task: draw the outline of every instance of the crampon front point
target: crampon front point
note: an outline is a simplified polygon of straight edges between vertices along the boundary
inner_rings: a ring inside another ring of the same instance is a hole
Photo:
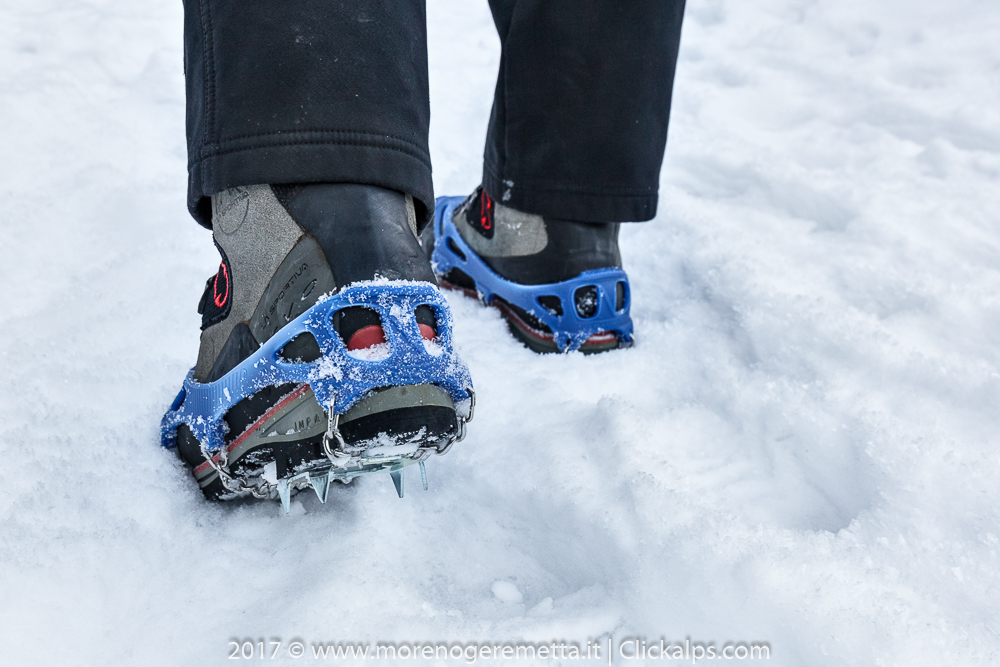
[[[193,471],[202,488],[221,480],[223,499],[247,495],[263,498],[277,496],[288,513],[291,491],[311,486],[323,503],[333,480],[346,482],[360,475],[389,472],[399,495],[403,495],[402,468],[419,462],[424,489],[426,485],[425,460],[432,454],[442,454],[463,437],[474,410],[474,393],[469,371],[454,350],[452,319],[443,295],[430,283],[383,280],[355,283],[325,297],[266,341],[261,347],[216,382],[198,383],[190,371],[177,397],[161,422],[162,444],[169,449],[177,446],[178,429],[190,429],[204,460]],[[450,401],[455,410],[455,426],[431,437],[420,427],[403,443],[374,436],[348,446],[342,433],[344,416],[374,397],[390,407],[403,396],[430,404]],[[344,308],[366,307],[378,313],[386,342],[366,350],[350,352],[333,325],[334,315]],[[240,434],[228,434],[225,416],[236,406],[264,392],[283,392],[279,399]],[[292,440],[304,453],[280,466],[253,453],[278,448]],[[436,336],[430,340],[422,335],[414,314],[421,305],[432,309],[437,323]],[[314,435],[315,447],[304,447],[295,439]],[[302,354],[303,349],[319,353]]]

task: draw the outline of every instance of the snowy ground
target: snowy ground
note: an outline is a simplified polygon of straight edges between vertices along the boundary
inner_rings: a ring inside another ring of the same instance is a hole
[[[623,231],[623,254],[634,285],[637,347],[593,358],[533,356],[507,336],[496,312],[452,295],[458,334],[481,400],[468,440],[428,467],[431,489],[422,493],[411,470],[408,497],[397,500],[387,477],[334,490],[327,506],[303,494],[285,518],[276,503],[208,505],[172,454],[158,447],[157,424],[197,351],[198,296],[218,261],[208,235],[186,217],[180,1],[7,0],[0,8],[0,217],[3,230],[0,439],[0,662],[6,665],[205,665],[225,662],[231,640],[256,639],[291,641],[485,642],[622,640],[769,643],[775,665],[985,665],[1000,662],[1000,374],[1000,4],[988,1],[689,0],[658,220]],[[499,48],[484,0],[429,0],[434,154],[439,194],[466,193],[476,184]]]

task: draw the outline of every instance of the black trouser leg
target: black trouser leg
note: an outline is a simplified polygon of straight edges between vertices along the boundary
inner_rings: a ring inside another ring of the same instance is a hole
[[[565,219],[594,222],[645,221],[655,216],[659,176],[666,140],[670,103],[685,0],[489,0],[502,45],[502,56],[486,145],[483,181],[486,191],[498,201],[525,212]]]
[[[189,210],[203,224],[210,225],[211,210],[208,196],[234,186],[269,183],[348,182],[382,186],[413,195],[423,215],[434,208],[428,141],[429,108],[424,0],[353,0],[341,2],[326,0],[185,0],[185,57],[189,167]]]

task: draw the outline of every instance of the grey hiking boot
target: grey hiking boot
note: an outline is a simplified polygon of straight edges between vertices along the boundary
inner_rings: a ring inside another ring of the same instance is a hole
[[[444,287],[461,290],[499,308],[512,334],[533,351],[544,353],[577,349],[585,353],[600,352],[632,345],[632,325],[629,315],[629,293],[618,245],[619,224],[575,222],[521,212],[495,201],[480,187],[468,198],[439,197],[434,224],[423,231],[420,239]]]
[[[291,323],[301,322],[324,300],[360,285],[411,285],[425,293],[436,288],[436,279],[417,239],[416,217],[410,196],[369,185],[317,184],[313,185],[257,185],[230,189],[212,197],[213,236],[222,258],[218,273],[208,281],[198,309],[203,321],[198,360],[185,387],[188,404],[194,394],[216,387],[229,399],[229,387],[247,383],[245,361],[263,354],[270,340]],[[190,465],[202,491],[210,499],[230,498],[250,491],[259,497],[277,492],[286,506],[290,485],[313,486],[324,502],[330,478],[346,481],[360,473],[397,470],[409,462],[422,462],[427,452],[446,450],[464,431],[464,423],[471,415],[458,411],[454,394],[432,382],[409,384],[388,379],[364,394],[340,415],[318,400],[309,381],[282,381],[277,373],[273,384],[264,384],[228,407],[219,424],[223,441],[213,448],[207,441],[215,431],[202,425],[212,418],[184,405],[185,391],[165,418],[164,444],[176,445],[179,456]],[[350,357],[369,361],[374,374],[378,362],[395,353],[390,334],[377,309],[348,305],[332,312],[327,323],[340,341],[337,345],[308,333],[296,336],[282,346],[275,358],[311,367],[309,378],[330,378],[318,370],[334,362],[325,356],[341,346]],[[450,317],[440,304],[419,304],[400,316],[403,328],[410,317],[427,350],[437,349],[442,317]],[[387,463],[370,453],[378,449]]]

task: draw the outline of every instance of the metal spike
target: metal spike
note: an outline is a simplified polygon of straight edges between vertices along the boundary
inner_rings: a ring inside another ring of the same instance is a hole
[[[330,483],[330,475],[328,470],[327,472],[320,474],[310,474],[309,479],[312,486],[320,502],[324,504],[327,500]]]
[[[290,490],[287,480],[279,480],[277,483],[277,490],[280,498],[281,504],[285,514],[290,512]]]
[[[399,498],[402,498],[404,494],[403,481],[401,469],[390,473],[393,482],[397,492]]]
[[[428,484],[425,465],[425,461],[420,461],[419,466],[421,477],[422,484],[424,491],[428,491]]]

